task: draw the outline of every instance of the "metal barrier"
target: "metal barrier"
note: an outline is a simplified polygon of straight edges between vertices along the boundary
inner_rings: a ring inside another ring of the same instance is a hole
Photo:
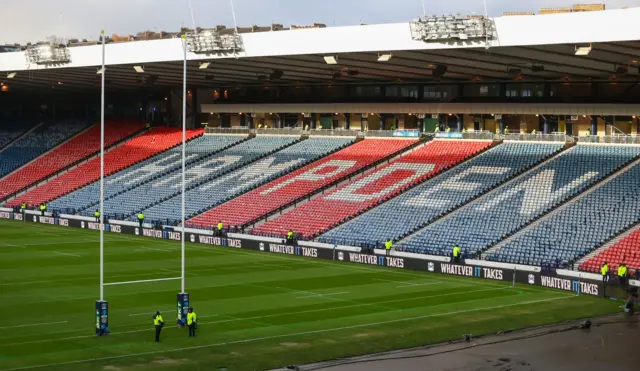
[[[615,135],[613,136],[605,136],[599,137],[601,143],[622,144],[640,144],[640,141],[637,136],[627,135]]]
[[[462,138],[465,139],[490,140],[493,140],[495,137],[494,133],[493,133],[489,131],[472,131],[468,132],[462,132]]]
[[[304,131],[304,135],[305,134],[312,136],[338,136],[357,137],[360,132],[359,130],[355,130],[333,129],[318,129],[316,130],[310,130]]]
[[[252,132],[259,135],[302,135],[306,132],[299,128],[259,128],[257,129],[253,129]]]
[[[363,131],[365,137],[393,137],[393,131],[389,130],[366,130],[368,131]]]
[[[532,141],[555,142],[562,142],[573,141],[572,137],[568,136],[564,133],[548,134],[534,134],[529,133],[525,134],[507,134],[503,135],[504,140],[521,141]]]
[[[249,128],[247,127],[234,127],[230,128],[210,127],[206,127],[205,130],[205,134],[249,134],[250,132]]]
[[[579,136],[578,138],[578,142],[583,143],[598,143],[600,142],[600,138],[598,136],[594,135],[589,135],[591,136]]]

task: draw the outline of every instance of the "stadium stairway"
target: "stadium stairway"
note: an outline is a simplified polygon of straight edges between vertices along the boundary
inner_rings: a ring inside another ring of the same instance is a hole
[[[468,203],[503,184],[538,166],[574,144],[544,144],[513,142],[507,142],[499,145],[495,145],[439,175],[422,183],[390,200],[325,233],[318,238],[319,242],[369,247],[379,246],[388,239],[396,241],[407,237],[428,225],[462,208]]]
[[[202,184],[189,187],[186,191],[187,202],[185,212],[187,218],[194,216],[258,187],[268,182],[276,179],[344,148],[353,143],[353,138],[316,138],[312,137],[296,143],[242,167],[228,172]],[[175,196],[163,202],[157,204],[143,211],[148,220],[159,221],[168,224],[178,224],[178,218],[181,214],[181,202],[180,191]]]
[[[322,159],[308,165],[203,213],[189,220],[187,225],[199,227],[207,227],[221,220],[225,226],[245,227],[252,224],[329,188],[347,179],[352,178],[396,156],[421,144],[424,140],[390,139],[365,139]]]
[[[620,263],[625,263],[630,270],[640,271],[640,223],[632,228],[622,233],[607,243],[578,260],[575,265],[582,271],[596,273],[600,273],[601,266],[606,261],[609,265],[610,272],[615,273]]]
[[[319,234],[371,209],[422,182],[489,148],[494,143],[487,141],[471,141],[457,142],[446,140],[434,140],[403,154],[390,163],[366,173],[330,192],[321,195],[253,229],[251,233],[264,236],[285,237],[288,230],[294,230],[301,239],[314,238]]]
[[[72,138],[79,133],[88,130],[90,125],[81,121],[69,120],[43,124],[14,141],[0,153],[0,178],[3,178],[18,169],[49,151],[61,145]]]
[[[476,256],[557,208],[573,199],[583,192],[597,185],[609,176],[637,159],[640,154],[640,146],[592,145],[577,145],[562,153],[536,169],[528,172],[520,177],[505,184],[455,212],[431,224],[400,242],[398,246],[403,251],[441,255],[449,255],[453,245],[459,244],[468,256]]]
[[[288,147],[300,142],[302,138],[295,136],[259,136],[220,152],[215,156],[199,160],[187,169],[186,186],[187,190],[206,184],[217,177],[225,175]],[[146,210],[171,199],[181,194],[180,188],[181,180],[180,172],[166,176],[160,177],[143,187],[139,187],[132,191],[126,192],[107,201],[105,205],[109,210],[132,220],[136,220],[136,214],[142,210]],[[147,220],[151,219],[150,214]]]
[[[156,127],[145,133],[134,138],[111,150],[105,154],[105,176],[112,174],[181,144],[182,138],[182,130],[176,128]],[[30,205],[35,205],[50,201],[79,189],[99,179],[100,175],[100,159],[97,157],[43,184],[8,202],[8,206],[13,207],[17,206],[24,202]],[[187,130],[187,139],[203,135],[204,129]]]
[[[487,260],[524,264],[571,267],[576,260],[606,243],[640,221],[640,197],[635,197],[635,184],[640,177],[640,159],[624,167],[533,222],[485,251],[482,255]]]
[[[105,182],[105,201],[109,201],[128,192],[135,194],[139,187],[143,187],[164,177],[180,177],[182,152],[181,145],[153,156],[142,162],[106,177]],[[189,169],[193,166],[197,166],[199,162],[204,161],[234,146],[249,140],[248,136],[236,135],[204,135],[190,139],[186,145],[186,158],[185,165]],[[51,203],[52,208],[60,210],[68,210],[68,213],[80,213],[84,211],[84,215],[93,215],[92,208],[99,204],[99,182],[95,182],[77,191],[59,198]],[[117,214],[115,210],[109,210],[105,204],[105,213]],[[124,218],[124,213],[120,212],[118,218]],[[142,198],[137,202],[145,202]]]
[[[38,183],[49,179],[95,156],[100,154],[100,125],[96,124],[57,146],[1,179],[0,180],[0,202],[16,195],[20,192],[34,186]],[[107,121],[105,131],[105,152],[137,135],[145,129],[142,124],[129,120]]]

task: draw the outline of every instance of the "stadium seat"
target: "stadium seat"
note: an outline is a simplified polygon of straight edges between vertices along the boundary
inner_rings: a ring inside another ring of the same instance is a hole
[[[0,149],[8,145],[17,138],[24,133],[32,128],[36,124],[33,122],[18,122],[0,121]]]
[[[120,146],[109,151],[105,155],[105,177],[164,151],[181,143],[183,132],[179,129],[173,128],[157,127],[146,133],[130,140]],[[27,192],[8,202],[8,206],[17,206],[24,202],[33,205],[49,201],[76,190],[100,178],[100,158],[95,158]],[[187,139],[203,134],[203,129],[187,130]]]
[[[404,149],[415,142],[411,140],[397,139],[366,139],[258,188],[189,220],[189,225],[207,227],[221,220],[225,225],[236,226],[242,226],[267,214],[273,212],[310,193],[317,191],[338,179],[346,177],[371,164]]]
[[[637,191],[638,179],[640,179],[640,164],[611,179],[583,197],[570,203],[561,210],[537,224],[524,230],[503,246],[487,254],[487,259],[491,260],[539,265],[565,266],[592,251],[623,231],[640,222],[640,195]],[[637,263],[634,259],[634,255],[629,253],[629,262]],[[616,265],[621,260],[611,260]]]
[[[21,190],[34,183],[54,174],[64,168],[100,151],[100,124],[93,126],[88,130],[74,137],[65,143],[48,152],[43,156],[5,177],[0,180],[0,199]],[[143,125],[131,120],[125,121],[105,122],[105,147],[109,146],[142,129]]]
[[[352,143],[352,138],[311,138],[288,147],[258,161],[234,171],[228,174],[211,180],[186,192],[186,216],[194,215],[201,210],[206,210],[287,173],[310,162],[325,156]],[[176,222],[181,214],[181,199],[178,195],[143,211],[147,219],[163,221],[169,224]]]
[[[148,159],[109,176],[105,180],[105,201],[114,198],[138,187],[143,184],[171,174],[175,175],[177,171],[181,169],[182,145],[158,154]],[[245,140],[245,136],[232,135],[228,136],[200,136],[186,143],[186,163],[190,166],[196,162]],[[64,210],[73,209],[77,212],[84,210],[89,214],[93,214],[93,210],[85,210],[99,203],[99,182],[95,182],[74,192],[55,200],[48,206],[53,209]],[[105,213],[123,213],[123,211],[112,210],[105,205]],[[145,199],[141,199],[137,202],[145,202]]]
[[[43,125],[14,142],[0,153],[0,178],[8,174],[48,151],[52,148],[72,137],[90,125],[86,122],[68,120],[70,121],[66,121]]]
[[[284,237],[289,230],[294,230],[301,238],[310,238],[340,223],[345,220],[394,196],[413,184],[421,182],[466,159],[491,145],[491,141],[479,142],[466,142],[432,141],[389,164],[362,176],[332,192],[314,199],[297,208],[261,225],[251,232],[261,235]]]
[[[445,214],[494,188],[514,176],[528,169],[561,150],[564,144],[505,143],[490,149],[443,174],[427,181],[389,201],[335,228],[320,236],[319,240],[323,242],[362,246],[374,246],[382,243],[390,238],[396,240],[403,238]],[[467,146],[466,142],[445,142],[457,146]]]
[[[230,147],[212,156],[202,156],[189,164],[186,168],[186,187],[190,188],[208,182],[216,177],[245,165],[272,152],[296,142],[300,138],[293,136],[280,137],[270,136],[260,136]],[[155,172],[157,176],[151,181],[147,182],[113,197],[105,201],[105,212],[109,213],[122,214],[135,220],[138,212],[158,203],[178,195],[181,188],[181,172],[160,169]],[[203,154],[216,153],[215,147],[222,148],[221,140],[225,147],[230,139],[237,141],[238,136],[227,136],[207,135],[200,138],[193,145]],[[175,159],[175,165],[180,164],[180,156]],[[144,214],[148,221],[152,219],[151,215]],[[86,210],[85,214],[93,213],[93,210]],[[168,161],[166,165],[172,165]]]
[[[608,176],[640,155],[640,147],[626,146],[609,146],[579,145],[566,151],[540,167],[525,174],[516,180],[498,188],[460,210],[427,226],[398,244],[398,248],[404,251],[442,255],[449,255],[453,244],[459,244],[468,255],[473,255],[495,244],[509,236],[572,197]]]
[[[625,263],[628,268],[636,271],[640,270],[640,227],[636,226],[634,231],[597,254],[593,257],[585,261],[579,268],[584,271],[599,273],[602,265],[605,261],[609,263],[610,272],[616,272],[618,267],[621,263]],[[633,195],[634,199],[638,195]],[[637,213],[637,209],[633,210]]]

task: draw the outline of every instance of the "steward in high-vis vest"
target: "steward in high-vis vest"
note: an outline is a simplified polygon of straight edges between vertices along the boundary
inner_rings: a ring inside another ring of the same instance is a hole
[[[386,255],[390,255],[391,248],[393,247],[393,243],[391,239],[388,239],[385,243],[385,245]]]
[[[218,236],[221,236],[222,235],[223,225],[222,221],[219,221],[217,225],[217,230]]]
[[[602,280],[603,284],[604,283],[608,282],[609,278],[608,274],[609,270],[608,263],[606,262],[604,262],[601,268]]]
[[[39,207],[40,211],[41,211],[41,215],[44,216],[45,214],[46,208],[47,208],[45,204],[43,203],[41,203]]]
[[[96,222],[100,222],[100,214],[99,210],[96,210],[94,213],[95,219],[96,217]]]
[[[143,223],[145,218],[144,214],[140,212],[137,216],[139,223],[140,228],[144,227],[143,226]]]
[[[23,215],[25,211],[27,206],[26,203],[22,202],[21,207],[20,205],[20,210]]]
[[[196,314],[193,310],[193,308],[189,308],[187,316],[187,325],[189,329],[189,337],[195,337],[195,331],[197,328],[197,318]]]
[[[287,234],[287,240],[288,242],[292,242],[293,240],[294,235],[293,231],[290,230]]]
[[[619,281],[621,286],[626,286],[627,282],[627,268],[625,264],[623,263],[622,262],[618,268],[618,275]]]
[[[155,340],[156,342],[160,342],[160,336],[162,328],[165,324],[161,315],[159,311],[158,310],[154,316],[153,315],[153,320],[155,328]]]
[[[456,243],[453,248],[453,259],[455,263],[460,263],[461,251],[461,249]]]

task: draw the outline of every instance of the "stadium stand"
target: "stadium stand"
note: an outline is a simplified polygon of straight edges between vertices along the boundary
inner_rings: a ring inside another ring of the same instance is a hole
[[[640,155],[640,147],[624,146],[579,145],[568,150],[541,166],[487,194],[480,199],[422,229],[398,244],[398,248],[404,251],[442,255],[449,255],[454,244],[459,244],[468,256],[476,254],[508,237],[512,234],[621,168]]]
[[[190,220],[189,225],[208,227],[221,220],[226,226],[240,226],[248,224],[270,213],[278,210],[307,195],[331,184],[335,181],[352,175],[364,168],[406,149],[417,142],[412,140],[384,139],[366,139],[280,178],[206,212]]]
[[[475,198],[483,194],[555,154],[563,148],[563,144],[545,144],[508,142],[492,148],[485,152],[434,178],[429,180],[385,203],[336,228],[318,237],[321,242],[363,246],[374,246],[383,242],[390,238],[396,240],[403,238]],[[456,146],[467,146],[468,142],[449,142]]]
[[[586,260],[579,268],[584,271],[599,273],[601,267],[604,262],[608,262],[611,271],[616,272],[618,267],[621,263],[625,263],[629,269],[640,270],[640,228],[636,227],[633,231],[594,256]]]
[[[587,194],[572,202],[535,225],[530,226],[511,238],[507,243],[486,254],[488,260],[536,265],[568,266],[569,263],[601,246],[614,237],[640,221],[640,195],[637,191],[638,179],[640,179],[640,165],[636,165],[620,174],[609,179]]]
[[[182,145],[161,153],[153,157],[109,176],[105,180],[105,199],[109,199],[133,189],[145,183],[152,181],[181,169]],[[186,164],[190,164],[207,157],[247,139],[245,136],[228,135],[230,136],[201,136],[187,142],[185,150],[186,158]],[[100,186],[99,182],[95,182],[74,192],[61,197],[50,203],[49,208],[59,210],[63,210],[67,213],[75,213],[93,206],[99,203],[99,192]]]
[[[3,177],[70,138],[89,126],[87,122],[73,121],[66,121],[49,124],[46,124],[37,128],[23,137],[14,142],[0,153],[0,177]]]
[[[261,160],[187,191],[186,196],[187,201],[185,215],[188,217],[192,215],[201,213],[221,203],[229,200],[249,190],[281,176],[295,169],[325,156],[330,153],[345,147],[354,141],[349,138],[310,138],[297,143]],[[181,215],[181,198],[177,196],[143,211],[148,220],[162,220],[169,224],[177,221],[177,216]]]
[[[0,122],[0,150],[11,143],[14,140],[27,131],[31,129],[34,125],[34,123],[23,122],[19,123],[11,122]]]
[[[100,125],[94,125],[88,130],[76,136],[23,167],[0,180],[0,200],[11,194],[21,190],[60,171],[73,164],[99,152],[100,148]],[[142,124],[130,121],[105,122],[105,147],[110,146],[139,131],[143,128]]]
[[[146,133],[130,140],[120,146],[109,151],[105,155],[105,176],[107,176],[164,151],[181,143],[182,137],[182,130],[174,128],[157,127]],[[9,206],[17,206],[23,202],[33,205],[49,201],[80,188],[99,179],[100,175],[100,158],[95,158],[65,173],[58,177],[19,196],[8,203]],[[187,130],[187,139],[203,134],[203,129]]]
[[[221,175],[246,165],[273,152],[295,143],[300,138],[295,136],[259,136],[222,151],[213,156],[209,156],[198,159],[186,167],[186,187],[189,188],[204,184]],[[181,191],[181,171],[165,173],[160,170],[153,180],[109,199],[105,201],[105,213],[121,215],[135,220],[138,212],[176,196]],[[206,148],[214,147],[220,136],[206,136],[201,138],[202,140],[195,144],[200,147],[206,152]],[[94,210],[86,210],[85,214],[91,214]]]
[[[480,142],[472,141],[466,142],[432,141],[416,149],[387,165],[368,173],[330,193],[314,199],[297,208],[261,225],[253,230],[253,234],[284,237],[289,230],[295,230],[299,237],[305,238],[314,237],[318,234],[354,216],[372,208],[378,204],[393,197],[415,183],[421,182],[478,153],[492,144],[486,141]]]

